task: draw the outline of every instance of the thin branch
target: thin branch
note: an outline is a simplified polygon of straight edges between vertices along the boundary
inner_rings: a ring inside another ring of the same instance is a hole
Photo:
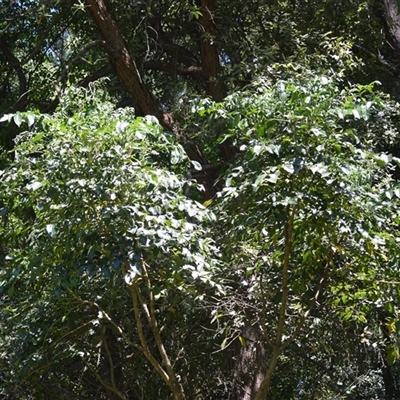
[[[161,365],[154,357],[150,351],[148,344],[143,332],[143,327],[141,319],[140,310],[140,303],[138,295],[138,290],[137,283],[135,282],[128,286],[132,300],[135,317],[135,319],[137,326],[138,334],[142,349],[143,354],[152,365],[162,378],[166,382],[169,387],[170,384],[170,380],[168,375]]]
[[[166,381],[176,399],[184,399],[184,393],[183,388],[179,382],[176,375],[169,357],[165,348],[157,321],[154,296],[150,279],[148,272],[146,263],[142,260],[142,275],[148,291],[149,307],[146,303],[136,282],[132,283],[129,287],[133,289],[135,303],[138,309],[139,302],[141,305],[147,320],[150,326],[160,355],[166,370],[162,369],[162,373],[166,374],[168,378]],[[141,323],[140,315],[135,311],[135,317],[137,314],[140,325]],[[157,362],[154,366],[161,369],[161,365]],[[146,342],[146,347],[150,356],[150,352]],[[143,334],[142,332],[143,339],[145,341]],[[154,360],[152,363],[156,360],[151,356]],[[139,328],[142,331],[142,327]],[[144,347],[143,342],[142,345]]]
[[[329,263],[327,263],[324,269],[323,275],[319,281],[317,287],[316,291],[312,300],[308,308],[301,317],[299,322],[294,332],[290,336],[282,345],[282,351],[290,345],[300,332],[308,316],[314,307],[318,299],[321,292],[327,276],[329,268]]]
[[[288,218],[284,228],[285,246],[284,258],[282,274],[282,297],[278,320],[278,325],[277,327],[275,341],[272,348],[272,354],[267,371],[261,384],[253,400],[265,400],[267,397],[272,377],[278,362],[278,359],[283,350],[282,341],[286,318],[288,297],[289,297],[289,268],[291,256],[293,239],[293,232],[294,218],[296,209],[294,206],[291,211],[289,206],[287,206],[286,211]]]
[[[264,293],[262,286],[262,281],[263,275],[261,272],[260,277],[261,299],[262,303],[261,318],[262,326],[261,330],[266,341],[268,345],[272,348],[273,348],[272,340],[270,338],[267,332],[264,327],[266,326],[266,318],[265,314],[266,308],[266,301]]]
[[[85,44],[77,53],[66,65],[63,69],[58,77],[53,83],[55,89],[59,97],[61,97],[61,91],[60,84],[67,74],[72,65],[81,59],[81,58],[86,52],[92,48],[100,45],[102,46],[106,45],[104,40],[95,40]]]
[[[146,61],[142,63],[143,69],[156,70],[164,72],[171,74],[186,75],[194,75],[202,73],[202,67],[197,65],[193,66],[180,66],[172,63],[157,61]]]
[[[170,384],[169,377],[165,370],[163,369],[161,365],[154,357],[151,353],[146,339],[144,335],[143,328],[140,311],[140,303],[138,291],[137,281],[135,281],[127,285],[131,296],[133,307],[135,319],[137,326],[138,334],[141,345],[141,350],[144,355],[147,359],[153,366],[159,374],[168,385]],[[126,264],[122,264],[122,273],[125,275],[127,272],[127,268]],[[148,316],[145,317],[148,318]]]
[[[115,380],[114,368],[114,364],[113,360],[108,344],[107,338],[104,331],[107,328],[103,326],[100,326],[101,337],[107,357],[110,367],[110,371],[111,383],[112,387],[116,389]]]
[[[28,63],[39,51],[42,47],[43,43],[48,40],[50,31],[68,14],[71,8],[71,3],[64,11],[54,17],[52,22],[49,25],[44,31],[41,37],[38,41],[35,47],[22,61],[18,62],[13,62],[2,68],[0,68],[0,73],[8,69],[17,67],[21,67]]]
[[[117,395],[120,399],[125,400],[127,399],[124,394],[117,389],[106,382],[104,380],[99,374],[93,366],[83,357],[82,356],[82,360],[84,364],[88,367],[95,376],[102,386],[110,391],[111,391]]]
[[[83,300],[76,295],[76,294],[71,291],[69,291],[69,293],[83,304],[84,304],[97,308],[111,325],[114,326],[121,336],[128,344],[137,349],[143,352],[143,350],[141,346],[135,343],[127,336],[119,325],[115,322],[113,320],[108,314],[98,303],[86,300]]]
[[[292,241],[294,217],[295,213],[295,207],[290,213],[290,209],[288,205],[287,210],[288,220],[285,225],[284,231],[285,239],[285,246],[284,261],[282,275],[282,298],[280,310],[278,319],[278,323],[276,335],[275,344],[280,347],[283,335],[285,323],[285,318],[287,309],[287,305],[289,293],[289,289],[288,285],[289,281],[289,268],[292,249]]]

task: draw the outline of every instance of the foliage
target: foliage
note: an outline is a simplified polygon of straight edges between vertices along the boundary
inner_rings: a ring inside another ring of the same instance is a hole
[[[1,239],[5,250],[6,267],[1,270],[2,317],[15,327],[11,334],[4,326],[2,347],[8,356],[4,363],[11,363],[11,375],[2,379],[34,382],[46,373],[43,385],[55,385],[58,365],[70,359],[72,364],[70,373],[76,375],[86,365],[91,370],[100,364],[94,360],[104,351],[105,363],[107,350],[99,350],[108,343],[103,337],[111,329],[117,351],[108,356],[121,361],[128,350],[139,334],[130,320],[129,291],[132,286],[137,285],[143,298],[154,299],[148,307],[163,313],[161,317],[172,351],[179,351],[179,336],[175,336],[176,330],[183,336],[186,328],[174,327],[174,321],[183,319],[182,310],[195,305],[195,298],[214,286],[210,273],[214,267],[211,255],[214,251],[207,233],[207,221],[214,217],[206,208],[184,196],[185,185],[193,185],[179,174],[180,165],[186,158],[182,148],[163,132],[154,117],[135,118],[131,109],[116,110],[110,103],[98,103],[99,94],[91,95],[85,90],[72,90],[63,100],[63,107],[54,116],[25,114],[13,115],[14,120],[31,125],[30,129],[18,136],[14,163],[1,171],[2,217]],[[85,375],[79,381],[66,383],[67,387],[57,386],[54,390],[66,390],[85,397]],[[32,393],[40,394],[43,386],[35,385]],[[140,299],[142,307],[146,307],[146,300]],[[190,318],[190,310],[185,310],[186,318]],[[140,387],[147,377],[141,376]],[[100,367],[94,374],[102,374]]]
[[[399,148],[399,107],[398,98],[400,10],[395,0],[315,1],[282,0],[276,1],[201,0],[145,1],[62,0],[55,2],[22,0],[0,3],[0,321],[0,395],[9,398],[48,398],[223,399],[400,399],[399,370]]]
[[[391,315],[397,315],[392,300],[399,295],[397,250],[400,239],[397,232],[400,191],[390,174],[399,159],[384,153],[377,153],[377,144],[382,138],[375,129],[374,117],[383,113],[384,105],[373,93],[373,84],[340,90],[331,78],[318,77],[277,82],[257,81],[249,91],[229,96],[223,104],[199,103],[198,111],[209,116],[208,123],[212,126],[216,122],[226,127],[225,141],[231,137],[242,152],[241,158],[224,173],[225,185],[216,208],[223,230],[217,233],[227,263],[224,274],[232,277],[234,293],[241,292],[242,296],[231,295],[230,299],[218,304],[218,318],[227,322],[221,326],[228,335],[224,344],[235,338],[241,338],[246,326],[258,326],[261,333],[259,339],[270,347],[270,364],[275,354],[281,358],[289,345],[307,346],[315,329],[330,323],[323,307],[328,307],[330,317],[354,321],[361,335],[363,325],[375,321],[375,313],[384,305],[392,304]],[[386,352],[392,363],[397,357],[398,345],[385,340]],[[272,390],[276,398],[296,396],[283,392],[273,386]],[[290,386],[303,381],[306,368],[302,368]],[[302,385],[303,396],[312,394]],[[351,380],[340,377],[347,385],[351,386]],[[235,246],[230,245],[232,236],[236,238]],[[282,382],[283,377],[277,377],[275,382]],[[327,340],[326,348],[334,344]],[[300,334],[305,328],[307,336]],[[234,321],[233,328],[226,327]]]

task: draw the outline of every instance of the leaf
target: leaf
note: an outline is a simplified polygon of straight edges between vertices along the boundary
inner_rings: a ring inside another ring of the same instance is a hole
[[[33,114],[29,114],[28,113],[27,118],[28,127],[30,127],[34,124],[35,120],[35,116]]]
[[[185,157],[185,154],[183,148],[180,146],[175,146],[171,152],[170,160],[173,165],[180,163]]]
[[[9,122],[13,116],[13,114],[5,114],[0,118],[0,122],[8,121]]]
[[[208,199],[210,200],[206,200],[203,204],[205,207],[209,207],[213,202],[213,199]]]
[[[126,128],[128,125],[129,127],[129,123],[125,121],[118,121],[116,125],[116,130],[118,133],[122,133]]]
[[[202,170],[202,166],[198,161],[192,160],[191,161],[192,164],[196,170],[200,171]]]
[[[20,127],[23,121],[22,117],[20,113],[16,113],[15,115],[14,113],[13,119],[15,124],[19,127]]]
[[[111,264],[111,265],[114,270],[118,270],[123,263],[123,260],[119,259],[115,259]]]
[[[326,136],[326,132],[321,129],[314,127],[312,129],[311,127],[311,132],[315,134],[314,135],[318,137],[319,136]]]
[[[42,183],[38,181],[32,183],[27,185],[27,189],[29,190],[33,190],[34,191],[41,187],[42,185]]]
[[[274,184],[278,181],[280,173],[279,172],[278,170],[276,173],[272,174],[268,177],[266,178],[266,182],[267,181]]]
[[[387,154],[383,153],[379,155],[376,160],[378,165],[381,167],[384,167],[392,161],[393,157],[391,154]]]
[[[265,146],[260,145],[255,145],[253,148],[253,150],[254,154],[258,156],[262,151],[264,147]]]
[[[336,143],[334,146],[336,153],[339,154],[342,152],[342,149],[340,144]]]
[[[37,142],[41,140],[45,135],[45,133],[43,132],[41,133],[36,135],[32,138],[32,142]]]
[[[293,163],[285,163],[287,164],[283,164],[282,167],[284,170],[290,174],[293,174],[294,172],[294,168]]]
[[[311,255],[312,257],[312,252],[313,251],[310,250],[306,251],[303,255],[303,262],[306,262]]]
[[[385,196],[390,200],[392,199],[393,195],[393,193],[389,190],[388,189],[385,193]]]
[[[52,237],[54,236],[56,232],[55,225],[53,224],[47,224],[46,226],[46,230],[48,234],[49,234],[51,238]]]
[[[253,185],[256,189],[260,184],[265,178],[267,174],[268,173],[263,173],[259,175],[258,176],[256,180]]]
[[[13,297],[13,296],[15,292],[15,287],[13,283],[8,290],[8,295],[9,297]]]
[[[321,84],[323,85],[327,85],[329,83],[329,79],[327,77],[323,76],[321,78]]]
[[[388,345],[386,348],[386,360],[388,365],[391,366],[393,365],[396,360],[400,358],[400,354],[399,349],[397,346],[393,345]]]
[[[138,263],[132,263],[134,264],[130,264],[130,268],[127,272],[124,277],[124,279],[127,285],[131,285],[137,276],[141,275],[141,269]]]
[[[246,346],[246,341],[244,337],[243,339],[243,337],[239,335],[238,338],[240,343],[243,348],[247,347]]]
[[[102,266],[101,269],[102,274],[107,278],[111,277],[111,273],[110,269],[106,266]]]

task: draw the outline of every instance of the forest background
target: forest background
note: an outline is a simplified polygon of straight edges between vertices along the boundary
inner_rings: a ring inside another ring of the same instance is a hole
[[[0,398],[4,399],[219,399],[242,400],[281,399],[400,399],[400,269],[400,187],[399,183],[400,3],[396,0],[247,0],[118,0],[2,1],[0,7]]]

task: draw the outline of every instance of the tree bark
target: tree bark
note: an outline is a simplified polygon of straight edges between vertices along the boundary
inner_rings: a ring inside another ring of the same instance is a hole
[[[400,393],[400,387],[398,383],[398,380],[393,371],[392,367],[388,362],[386,358],[386,352],[387,354],[386,346],[390,343],[391,339],[390,334],[386,325],[388,316],[388,314],[382,311],[379,314],[380,329],[383,336],[383,344],[380,345],[380,357],[381,359],[380,364],[385,390],[385,400],[392,400],[399,399]]]
[[[211,96],[213,100],[218,102],[223,100],[227,93],[226,87],[220,76],[221,68],[215,34],[215,25],[213,13],[215,6],[215,0],[199,0],[199,7],[202,14],[200,21],[201,30],[200,35],[200,46],[202,61],[203,72],[206,80],[207,93]]]
[[[119,77],[124,84],[127,90],[136,101],[142,112],[146,115],[152,115],[156,117],[164,128],[173,131],[175,127],[174,121],[171,116],[163,111],[157,101],[157,100],[147,88],[143,82],[136,64],[130,55],[126,47],[117,25],[109,13],[103,0],[87,0],[94,20],[105,42],[106,49],[109,55],[111,63]]]
[[[178,124],[171,115],[163,110],[155,96],[150,92],[143,82],[135,61],[131,56],[120,33],[117,25],[109,13],[107,8],[103,0],[87,0],[93,18],[105,42],[105,47],[109,55],[110,61],[121,81],[144,115],[153,115],[158,119],[163,128],[174,133],[177,139],[183,146],[190,160],[199,162],[201,165],[209,164],[207,157],[195,143],[191,141],[186,132],[180,128]],[[204,186],[203,199],[209,199],[217,192],[214,186],[215,178],[215,171],[208,172],[206,170],[197,181]]]
[[[384,12],[385,17],[389,34],[392,40],[391,40],[394,46],[399,53],[400,51],[400,23],[399,2],[396,0],[383,0]]]
[[[276,330],[275,339],[272,343],[272,355],[269,362],[267,371],[263,380],[253,400],[266,400],[270,389],[271,381],[277,365],[279,356],[281,355],[284,349],[283,338],[285,331],[286,316],[289,297],[289,269],[292,252],[294,219],[295,215],[295,208],[290,209],[289,205],[286,210],[286,214],[288,218],[284,228],[285,246],[284,259],[282,269],[282,283],[281,290],[282,296]]]
[[[262,339],[263,337],[261,330],[256,326],[246,325],[241,332],[241,336],[245,339],[246,345],[244,348],[237,339],[231,351],[234,361],[230,366],[232,370],[234,381],[233,390],[230,399],[245,400],[253,400],[267,372],[266,367],[267,353]]]
[[[20,62],[14,54],[10,51],[8,46],[7,41],[6,35],[2,35],[0,38],[0,50],[4,55],[9,64],[13,66],[18,77],[19,85],[19,98],[17,102],[12,106],[12,109],[18,111],[22,111],[26,106],[28,98],[28,87],[26,78]]]

